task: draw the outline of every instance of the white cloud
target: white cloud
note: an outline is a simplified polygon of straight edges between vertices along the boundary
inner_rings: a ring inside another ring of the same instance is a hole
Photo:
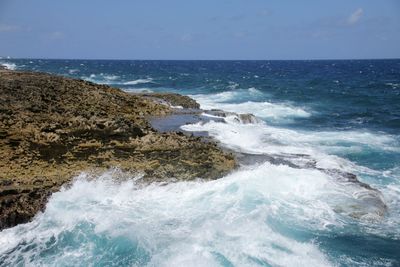
[[[347,22],[349,25],[353,25],[357,23],[361,18],[363,14],[363,9],[361,8],[359,8],[356,10],[348,17]]]
[[[53,32],[49,34],[49,38],[53,40],[59,40],[64,38],[65,36],[65,34],[64,33],[59,31],[54,31],[56,32]]]
[[[14,32],[19,30],[20,28],[19,26],[13,25],[4,24],[0,24],[0,32]]]

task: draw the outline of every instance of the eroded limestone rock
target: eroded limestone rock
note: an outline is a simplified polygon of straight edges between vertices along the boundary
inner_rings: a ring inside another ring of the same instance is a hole
[[[197,178],[214,179],[223,176],[236,166],[234,156],[221,150],[212,142],[202,142],[200,138],[187,136],[180,133],[160,133],[152,128],[147,118],[151,116],[161,116],[172,113],[172,109],[168,105],[164,105],[147,96],[133,95],[108,86],[41,73],[0,70],[0,229],[28,221],[40,210],[44,208],[48,196],[70,180],[75,175],[83,171],[103,171],[109,168],[116,167],[128,172],[143,173],[145,182],[176,180],[188,180]],[[198,108],[198,104],[189,98],[176,95],[162,94],[162,98],[174,105]]]

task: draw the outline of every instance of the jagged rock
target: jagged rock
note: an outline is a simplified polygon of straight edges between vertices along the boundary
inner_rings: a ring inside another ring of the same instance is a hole
[[[252,114],[240,114],[233,112],[229,112],[221,110],[216,109],[212,109],[210,110],[206,110],[204,111],[205,113],[210,115],[225,118],[230,116],[235,118],[233,119],[237,122],[245,124],[253,123],[257,123],[261,122],[257,117]]]
[[[259,123],[260,121],[257,117],[252,114],[238,114],[238,118],[240,122],[244,124]]]
[[[198,104],[192,99],[174,94],[158,94],[151,97],[143,95],[133,95],[108,86],[41,73],[0,70],[0,229],[28,221],[40,210],[44,208],[49,195],[71,180],[74,175],[87,170],[100,172],[112,167],[117,167],[125,171],[144,174],[143,180],[147,182],[177,180],[188,180],[197,178],[214,179],[222,176],[237,166],[233,155],[222,151],[212,142],[202,142],[200,138],[186,136],[178,133],[159,133],[151,127],[148,117],[163,116],[174,111],[168,106],[153,100],[159,97],[173,104],[189,108],[199,108]]]
[[[146,97],[157,100],[162,104],[166,104],[173,107],[181,107],[187,109],[198,109],[201,107],[200,106],[196,101],[189,97],[173,93],[141,93],[138,95],[145,97]]]

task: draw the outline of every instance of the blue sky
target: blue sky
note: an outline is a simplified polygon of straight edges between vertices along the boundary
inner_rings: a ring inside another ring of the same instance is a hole
[[[369,58],[400,58],[400,0],[302,0],[203,0],[199,1],[185,0],[92,0],[0,0],[0,55],[15,57],[50,58],[131,59],[306,59]]]

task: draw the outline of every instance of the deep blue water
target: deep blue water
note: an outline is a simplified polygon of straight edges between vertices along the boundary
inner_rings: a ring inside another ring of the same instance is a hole
[[[244,167],[222,179],[211,183],[179,183],[164,187],[136,188],[135,184],[117,185],[104,181],[98,183],[79,181],[68,191],[56,194],[49,203],[47,210],[32,223],[0,232],[0,244],[4,245],[0,263],[65,264],[69,261],[81,264],[107,265],[111,261],[125,265],[174,266],[178,265],[267,266],[400,266],[400,60],[256,61],[140,61],[7,59],[0,62],[18,70],[42,71],[114,86],[130,92],[151,91],[171,91],[189,95],[198,101],[204,109],[218,108],[239,113],[253,113],[263,121],[258,124],[244,125],[229,120],[225,123],[214,122],[184,126],[187,131],[207,131],[224,145],[239,152],[258,155],[274,155],[290,158],[297,164],[308,160],[321,169],[333,169],[356,174],[360,180],[379,190],[387,209],[382,216],[377,216],[377,207],[364,188],[337,180],[316,169],[293,168],[284,164],[276,166],[266,162]],[[103,222],[101,218],[106,215],[120,220]],[[97,199],[96,194],[102,195],[109,202]],[[128,194],[126,188],[135,192]]]

